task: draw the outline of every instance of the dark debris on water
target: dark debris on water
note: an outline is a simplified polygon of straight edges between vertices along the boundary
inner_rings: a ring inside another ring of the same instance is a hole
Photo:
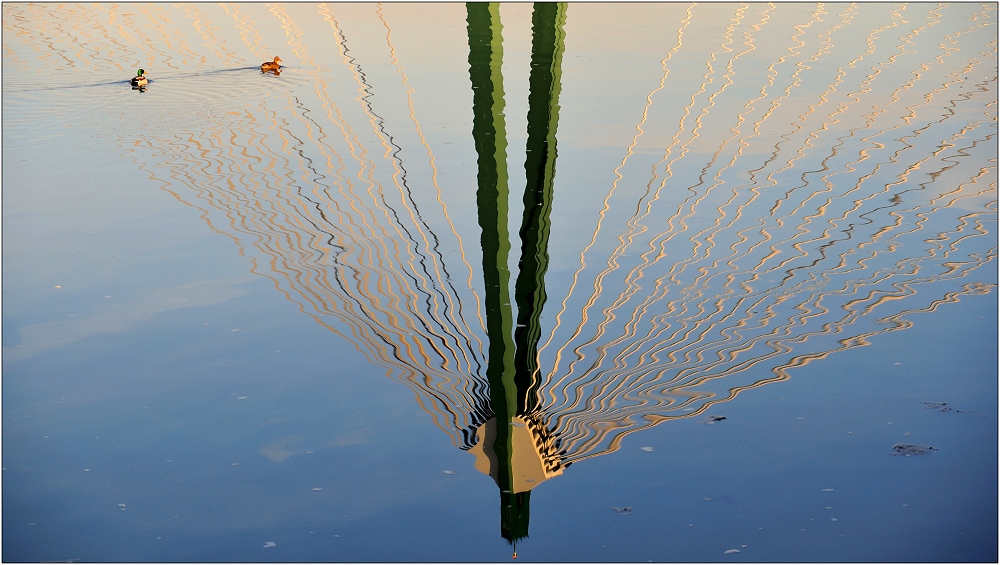
[[[947,412],[952,410],[952,407],[945,402],[932,402],[922,401],[920,402],[930,409],[935,409],[941,412]]]
[[[892,448],[891,455],[900,456],[923,455],[928,454],[933,450],[937,450],[937,448],[931,446],[903,443],[897,443]]]
[[[926,408],[936,410],[943,413],[948,412],[953,410],[957,413],[968,414],[980,414],[973,410],[965,409],[955,409],[946,402],[938,402],[920,401]]]

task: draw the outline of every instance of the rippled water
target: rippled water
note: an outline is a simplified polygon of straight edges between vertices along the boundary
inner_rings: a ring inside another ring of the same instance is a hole
[[[5,561],[495,561],[515,556],[531,561],[995,561],[997,557],[997,56],[996,4],[3,4],[3,557]],[[281,73],[262,74],[258,64],[280,55]],[[151,81],[140,91],[127,83],[140,67]]]

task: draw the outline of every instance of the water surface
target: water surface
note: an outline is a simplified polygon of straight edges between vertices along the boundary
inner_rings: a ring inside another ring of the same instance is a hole
[[[5,561],[491,561],[517,558],[532,561],[991,561],[997,560],[997,345],[996,6],[992,4],[3,4],[3,557]],[[899,442],[935,447],[924,455],[892,456]],[[151,78],[141,91],[127,84],[139,67]],[[280,55],[281,73],[261,73],[258,64]]]

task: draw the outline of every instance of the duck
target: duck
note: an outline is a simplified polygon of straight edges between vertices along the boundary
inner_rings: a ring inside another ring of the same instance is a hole
[[[275,55],[273,62],[269,61],[263,63],[260,68],[262,72],[278,72],[280,68],[281,58]]]
[[[148,85],[148,80],[143,69],[139,68],[137,71],[136,76],[131,79],[130,83],[132,87],[142,87]]]

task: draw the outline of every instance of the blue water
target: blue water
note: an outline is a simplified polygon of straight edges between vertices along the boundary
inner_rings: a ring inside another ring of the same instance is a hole
[[[461,4],[107,4],[67,6],[6,3],[3,7],[3,561],[171,562],[508,561],[651,562],[997,561],[996,5],[602,4],[472,6]],[[262,75],[257,66],[279,53],[286,65],[279,76]],[[892,456],[899,442],[935,447],[927,455]],[[504,519],[511,488],[531,503]],[[140,66],[152,80],[142,93],[126,83]],[[502,421],[508,443],[485,438]]]

